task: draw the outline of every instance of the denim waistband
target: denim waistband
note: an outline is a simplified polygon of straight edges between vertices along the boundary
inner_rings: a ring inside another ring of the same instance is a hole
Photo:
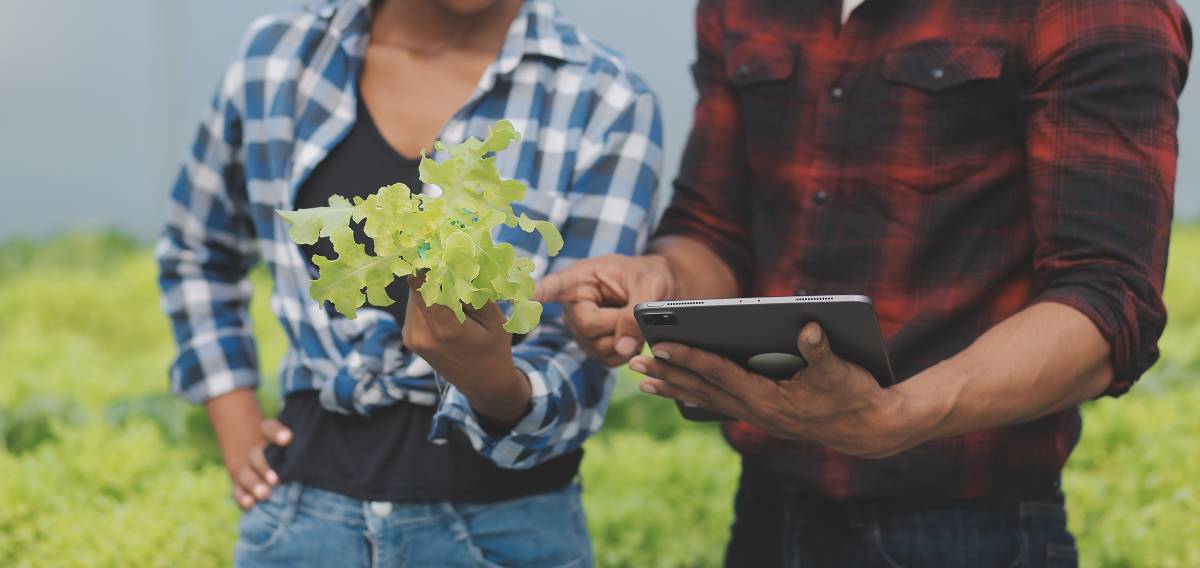
[[[744,462],[741,483],[741,488],[767,499],[786,499],[813,508],[844,509],[868,505],[877,510],[891,510],[898,511],[950,507],[1005,505],[1027,501],[1035,501],[1060,504],[1064,501],[1060,476],[1042,480],[1030,480],[1014,483],[1005,490],[988,495],[968,497],[915,495],[911,496],[898,495],[838,498],[812,492],[811,488],[795,483],[767,469]]]
[[[312,515],[325,521],[354,526],[365,526],[368,515],[385,518],[385,525],[399,525],[426,522],[441,517],[457,515],[466,515],[504,503],[466,503],[439,501],[423,503],[376,501],[365,501],[297,482],[287,482],[273,490],[270,499],[286,503],[293,509]],[[569,492],[580,492],[578,483],[572,483],[564,488],[542,494],[523,497],[508,501],[510,502]]]

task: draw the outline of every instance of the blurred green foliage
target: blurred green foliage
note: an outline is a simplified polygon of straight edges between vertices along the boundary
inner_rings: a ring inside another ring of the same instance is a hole
[[[158,312],[154,265],[145,246],[118,234],[67,235],[47,243],[9,241],[0,248],[0,566],[211,566],[228,564],[236,534],[237,511],[227,496],[227,483],[204,412],[166,395],[165,370],[173,350],[166,319]],[[1080,542],[1085,566],[1200,566],[1200,411],[1200,262],[1200,227],[1176,228],[1166,294],[1171,321],[1160,344],[1165,355],[1156,368],[1127,397],[1088,404],[1083,439],[1065,474],[1072,526]],[[584,469],[585,498],[599,566],[675,567],[720,565],[739,464],[713,426],[683,422],[669,402],[638,395],[633,377],[621,377],[603,434],[588,443]],[[273,377],[286,344],[260,292],[253,305],[265,376]],[[275,382],[268,377],[259,393],[269,411],[278,406]],[[270,287],[261,270],[254,275],[259,291]]]

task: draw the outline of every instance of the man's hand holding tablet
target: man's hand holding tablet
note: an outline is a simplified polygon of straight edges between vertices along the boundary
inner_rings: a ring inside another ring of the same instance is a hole
[[[699,406],[759,426],[776,435],[815,441],[853,456],[885,457],[915,445],[910,432],[899,426],[897,409],[905,402],[893,389],[883,389],[876,378],[859,366],[841,359],[830,347],[828,339],[818,323],[809,324],[794,338],[797,348],[810,363],[791,380],[776,381],[747,370],[723,356],[672,342],[654,345],[655,358],[637,355],[643,340],[633,310],[639,302],[668,298],[725,297],[737,295],[737,281],[723,262],[671,262],[657,255],[634,257],[611,255],[580,261],[564,271],[547,276],[538,286],[535,300],[562,303],[576,340],[587,353],[613,367],[629,360],[631,369],[647,376],[640,384],[644,392]],[[670,244],[678,248],[672,256],[678,260],[681,252],[705,257],[713,254],[692,241],[681,239]],[[724,269],[699,273],[697,266]]]
[[[804,327],[796,340],[797,348],[809,364],[791,379],[775,380],[747,370],[733,361],[702,350],[675,343],[660,343],[652,347],[654,357],[637,355],[630,361],[630,368],[647,376],[640,384],[643,391],[705,408],[757,426],[777,436],[808,439],[844,453],[865,457],[886,457],[905,449],[905,433],[896,427],[897,406],[904,403],[894,391],[881,387],[874,376],[861,367],[838,357],[830,347],[828,338],[818,323],[812,322]]]

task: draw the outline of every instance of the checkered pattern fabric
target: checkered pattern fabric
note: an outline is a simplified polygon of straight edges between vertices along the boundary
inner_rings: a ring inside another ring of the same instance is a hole
[[[275,282],[270,303],[290,342],[282,367],[282,391],[320,390],[323,405],[333,410],[369,415],[372,409],[401,401],[440,406],[433,425],[433,439],[444,439],[454,427],[462,430],[477,449],[503,467],[524,468],[575,449],[601,425],[611,386],[611,373],[580,350],[562,323],[560,307],[547,305],[541,325],[514,348],[514,363],[529,377],[533,388],[532,410],[507,436],[493,436],[484,431],[463,394],[436,378],[429,365],[402,349],[399,325],[386,311],[367,308],[351,321],[310,299],[308,289],[313,273],[274,210],[291,209],[297,188],[354,124],[358,77],[368,39],[370,9],[366,0],[353,0],[300,12],[262,17],[251,26],[238,57],[225,74],[172,192],[166,228],[157,248],[164,308],[171,320],[180,351],[170,370],[172,391],[196,403],[260,381],[248,307],[251,289],[246,273],[262,259]],[[566,240],[560,255],[550,259],[538,236],[502,227],[495,237],[535,260],[535,278],[584,258],[609,253],[635,254],[644,244],[661,162],[661,124],[656,98],[620,57],[563,20],[548,1],[529,0],[512,24],[499,56],[485,71],[472,98],[448,123],[438,138],[449,144],[484,135],[496,119],[509,119],[523,135],[523,141],[496,157],[502,175],[526,182],[531,190],[515,212],[554,222]]]
[[[1187,74],[1192,34],[1180,7],[1170,0],[865,1],[842,24],[839,3],[765,0],[701,0],[697,18],[698,58],[694,71],[700,97],[674,197],[658,229],[662,235],[683,235],[707,244],[742,277],[745,292],[755,295],[862,293],[872,297],[897,377],[906,378],[958,353],[999,322],[1035,302],[1066,303],[1089,317],[1110,344],[1115,378],[1110,394],[1123,393],[1156,359],[1166,315],[1161,301],[1177,154],[1177,100]],[[1078,411],[1071,409],[1027,424],[935,441],[886,460],[858,460],[803,441],[781,440],[746,424],[731,425],[728,437],[744,455],[787,461],[795,481],[829,496],[934,494],[966,497],[995,492],[1015,483],[1056,477],[1081,432]]]

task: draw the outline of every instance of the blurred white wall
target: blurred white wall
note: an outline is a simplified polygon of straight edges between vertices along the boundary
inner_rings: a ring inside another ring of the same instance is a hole
[[[149,238],[159,229],[170,184],[221,72],[232,57],[244,28],[255,15],[291,6],[310,4],[316,0],[123,0],[105,3],[98,0],[0,0],[0,119],[0,236],[51,234],[70,229],[118,227]],[[597,38],[627,55],[659,94],[664,112],[666,144],[666,183],[675,175],[695,96],[687,68],[693,57],[692,0],[557,0],[562,10]],[[1176,216],[1200,217],[1200,73],[1194,64],[1192,82],[1185,91],[1182,106],[1181,151]],[[1200,0],[1182,0],[1186,6],[1200,29]]]

